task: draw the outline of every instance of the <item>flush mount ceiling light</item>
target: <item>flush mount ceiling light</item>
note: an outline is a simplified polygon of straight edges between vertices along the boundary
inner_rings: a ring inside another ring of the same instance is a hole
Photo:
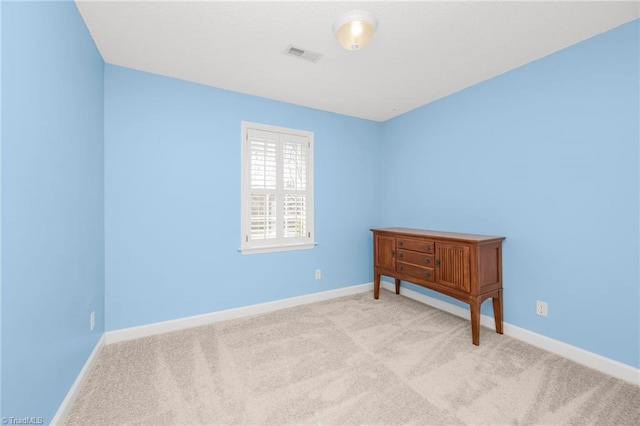
[[[347,50],[355,51],[361,49],[369,43],[377,27],[377,19],[369,12],[357,10],[346,13],[334,22],[333,27],[333,31],[340,44]]]

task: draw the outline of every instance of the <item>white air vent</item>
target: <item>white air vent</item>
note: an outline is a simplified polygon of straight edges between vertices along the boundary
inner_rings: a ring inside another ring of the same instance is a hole
[[[289,45],[284,53],[289,56],[309,61],[315,63],[322,57],[322,54],[298,47]]]

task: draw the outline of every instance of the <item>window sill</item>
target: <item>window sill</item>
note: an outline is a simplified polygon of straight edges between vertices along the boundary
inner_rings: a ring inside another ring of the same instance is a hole
[[[237,250],[244,255],[249,254],[270,253],[275,252],[290,251],[312,249],[319,244],[315,241],[314,243],[304,244],[281,245],[279,246],[265,246],[250,248],[243,248]]]

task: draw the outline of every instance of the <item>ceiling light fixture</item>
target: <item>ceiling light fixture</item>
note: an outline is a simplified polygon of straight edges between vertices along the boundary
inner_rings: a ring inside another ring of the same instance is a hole
[[[346,13],[334,22],[333,27],[333,31],[341,46],[347,50],[354,51],[360,50],[369,43],[377,27],[377,19],[369,12],[357,10]]]

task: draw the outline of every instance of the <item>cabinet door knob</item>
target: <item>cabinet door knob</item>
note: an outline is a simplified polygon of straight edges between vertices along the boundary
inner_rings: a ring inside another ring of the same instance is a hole
[[[429,278],[430,276],[430,272],[426,271],[428,272],[425,272],[425,277]]]
[[[395,250],[392,250],[392,257],[395,257],[396,255],[396,254]]]
[[[438,259],[436,259],[435,264],[436,266],[440,266],[440,260]]]

